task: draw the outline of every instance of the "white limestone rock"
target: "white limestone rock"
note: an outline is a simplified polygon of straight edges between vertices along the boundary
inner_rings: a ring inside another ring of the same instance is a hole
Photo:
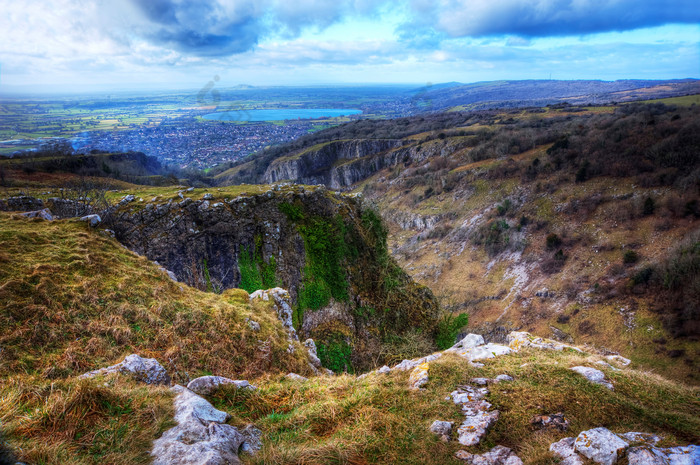
[[[470,386],[461,386],[450,394],[452,399],[455,404],[460,406],[465,416],[465,420],[457,429],[459,443],[468,446],[478,444],[489,428],[497,421],[499,414],[498,410],[489,411],[492,405],[483,399],[490,392],[485,388],[477,388]]]
[[[295,373],[289,373],[284,377],[287,379],[298,382],[304,382],[309,380],[305,377]]]
[[[473,348],[485,344],[483,336],[476,334],[470,333],[457,343],[446,351],[455,351]]]
[[[598,464],[607,465],[614,465],[630,445],[618,436],[606,428],[603,427],[593,428],[593,429],[581,432],[576,439],[574,445],[576,452]]]
[[[164,368],[153,358],[143,358],[136,354],[130,354],[120,363],[86,373],[80,376],[82,378],[91,378],[100,375],[106,375],[117,372],[132,376],[137,380],[149,384],[162,384],[169,385],[171,381],[169,376]]]
[[[203,376],[190,381],[187,386],[187,389],[200,395],[210,395],[224,385],[233,385],[238,389],[243,389],[254,390],[258,388],[251,384],[246,380],[234,380],[219,376]]]
[[[614,390],[614,386],[609,381],[605,379],[605,374],[601,371],[597,369],[583,366],[578,366],[570,368],[571,370],[580,374],[593,383],[602,385],[610,390]]]
[[[584,465],[583,459],[574,450],[575,438],[569,437],[561,440],[550,445],[549,449],[553,454],[562,460],[558,464],[567,465]]]
[[[22,213],[21,216],[28,218],[40,218],[49,221],[53,221],[54,219],[53,215],[48,208],[44,208],[44,209],[33,211]]]
[[[439,436],[442,441],[449,442],[450,438],[454,424],[453,422],[435,420],[429,428],[431,432]]]
[[[165,432],[160,438],[155,441],[151,454],[154,458],[153,465],[221,465],[240,464],[237,452],[245,439],[238,429],[224,423],[230,417],[227,413],[217,410],[206,400],[189,390],[181,386],[174,386],[173,391],[177,393],[175,400],[175,421],[179,424]]]
[[[422,363],[414,368],[411,373],[409,377],[409,388],[415,390],[421,389],[428,383],[429,379],[429,363]]]
[[[290,337],[293,341],[298,341],[298,337],[292,323],[292,317],[291,298],[287,290],[278,287],[272,289],[256,291],[249,296],[250,301],[260,298],[264,301],[268,301],[272,298],[277,315],[282,322]]]
[[[576,347],[564,344],[556,341],[535,336],[527,332],[521,332],[513,331],[507,335],[507,343],[509,347],[516,351],[517,351],[525,347],[530,347],[548,350],[553,350],[560,351],[566,349],[571,349],[579,352],[583,352],[582,350]]]
[[[511,449],[503,446],[496,446],[488,452],[481,454],[472,454],[466,451],[462,450],[455,453],[455,457],[466,462],[466,463],[474,465],[521,465],[523,464],[522,460],[513,453]]]
[[[90,227],[96,227],[102,221],[100,216],[96,214],[90,214],[92,215],[87,215],[80,218],[80,222],[81,221],[87,222]]]

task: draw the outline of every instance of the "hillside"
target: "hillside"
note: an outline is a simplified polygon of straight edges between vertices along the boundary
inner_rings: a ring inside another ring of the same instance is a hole
[[[698,383],[698,301],[694,290],[698,267],[697,244],[698,165],[700,112],[691,97],[663,104],[580,107],[561,105],[544,109],[452,113],[372,123],[357,122],[314,135],[314,139],[253,157],[241,166],[220,175],[222,181],[233,181],[257,173],[257,182],[285,181],[319,183],[358,192],[376,205],[390,226],[389,240],[393,257],[418,281],[432,288],[447,308],[470,315],[471,325],[498,341],[510,329],[520,328],[541,334],[621,352],[648,367],[692,383]],[[358,152],[356,142],[348,142],[348,134],[358,134],[367,150]]]

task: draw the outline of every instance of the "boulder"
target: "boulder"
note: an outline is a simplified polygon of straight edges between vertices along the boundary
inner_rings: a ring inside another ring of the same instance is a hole
[[[531,420],[531,425],[536,429],[543,429],[548,428],[553,429],[557,429],[561,431],[566,431],[569,427],[569,422],[565,417],[563,413],[554,413],[556,414],[540,415],[535,415]]]
[[[84,221],[87,222],[90,227],[96,227],[102,221],[100,216],[96,214],[90,214],[92,215],[87,215],[80,218],[80,221]]]
[[[476,334],[470,333],[457,343],[451,347],[448,351],[473,348],[485,344],[483,336]]]
[[[23,213],[20,215],[29,218],[40,218],[49,221],[53,221],[54,217],[51,212],[48,208],[44,208],[44,209]]]
[[[391,368],[385,365],[383,366],[377,370],[377,373],[384,374],[390,373],[391,372]]]
[[[454,423],[452,422],[436,420],[431,425],[428,430],[439,436],[441,440],[446,442],[450,440]]]
[[[429,363],[424,363],[415,367],[412,371],[409,377],[409,388],[415,390],[421,389],[428,383],[429,379]]]
[[[604,465],[614,465],[629,446],[629,444],[618,436],[606,428],[602,427],[598,427],[593,429],[581,432],[576,439],[574,445],[576,452],[596,463]]]
[[[522,332],[514,331],[509,333],[506,340],[509,347],[516,351],[520,350],[521,348],[528,347],[550,350],[560,351],[566,349],[574,350],[578,352],[582,352],[582,350],[576,347],[565,344],[552,340],[534,336],[527,332]]]
[[[499,414],[498,410],[489,411],[492,405],[483,399],[489,392],[487,388],[477,388],[470,386],[461,386],[450,394],[454,403],[460,406],[465,416],[463,423],[459,426],[457,431],[460,444],[468,446],[478,444],[489,428],[497,421]]]
[[[165,432],[160,438],[155,441],[151,454],[154,458],[153,465],[235,465],[240,464],[237,453],[245,438],[235,427],[225,424],[229,417],[227,413],[217,410],[203,398],[181,386],[174,386],[173,391],[177,393],[175,400],[175,421],[179,424]]]
[[[169,376],[164,368],[160,365],[156,359],[150,358],[143,358],[136,354],[130,354],[120,363],[86,373],[80,376],[82,378],[90,378],[99,375],[105,375],[118,372],[132,376],[137,380],[149,384],[162,384],[169,385],[171,381]]]
[[[316,369],[321,369],[322,365],[321,361],[317,354],[317,348],[313,339],[309,338],[302,342],[307,349],[309,357],[309,360],[312,366]]]
[[[252,301],[259,298],[266,302],[272,299],[278,317],[282,322],[289,335],[292,340],[298,341],[298,337],[296,331],[293,326],[292,319],[292,309],[291,307],[292,301],[288,291],[279,287],[266,290],[259,290],[252,293],[249,298]]]
[[[302,382],[308,381],[308,378],[305,377],[295,373],[289,373],[284,377],[286,378],[293,381]]]
[[[253,425],[249,424],[240,431],[242,436],[244,440],[240,448],[241,452],[245,453],[249,455],[256,455],[257,452],[262,449],[262,431]]]
[[[619,355],[609,355],[605,357],[605,358],[610,361],[619,365],[619,366],[626,367],[631,364],[631,360],[626,358]]]
[[[481,454],[472,454],[466,451],[462,450],[455,453],[456,458],[463,460],[470,464],[477,465],[521,465],[523,464],[522,460],[513,453],[511,449],[503,446],[496,446],[488,452]]]
[[[223,385],[233,385],[238,389],[243,389],[254,390],[258,388],[245,380],[234,380],[219,376],[203,376],[190,381],[187,386],[187,389],[200,395],[209,395],[213,393]]]
[[[614,386],[609,381],[605,379],[605,374],[601,371],[597,369],[583,366],[577,366],[570,369],[580,374],[593,383],[602,385],[610,390],[614,390]]]
[[[685,446],[666,448],[659,448],[647,446],[641,446],[630,448],[627,455],[629,465],[696,465],[700,463],[700,447],[695,445]]]
[[[575,438],[569,437],[561,440],[550,445],[549,450],[556,456],[562,460],[558,463],[562,465],[584,465],[582,458],[574,450]]]

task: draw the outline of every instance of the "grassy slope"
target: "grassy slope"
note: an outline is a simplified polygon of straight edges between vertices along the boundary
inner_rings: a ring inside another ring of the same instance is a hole
[[[640,371],[628,370],[617,372],[606,370],[606,375],[615,385],[615,392],[590,383],[567,368],[592,363],[593,359],[572,353],[556,353],[531,350],[487,361],[484,368],[474,368],[457,356],[448,356],[430,364],[430,381],[423,392],[408,390],[408,372],[394,372],[388,375],[373,375],[361,380],[351,376],[313,378],[304,384],[272,377],[257,381],[261,389],[255,392],[223,391],[213,397],[214,405],[233,414],[232,424],[242,426],[252,421],[263,430],[264,449],[259,457],[245,459],[245,463],[258,464],[360,464],[377,463],[436,464],[461,463],[452,456],[456,450],[484,451],[500,444],[514,449],[527,464],[557,463],[547,450],[550,443],[592,427],[605,426],[616,432],[639,431],[662,433],[668,446],[700,441],[700,405],[697,388],[689,388]],[[458,385],[468,383],[472,377],[485,376],[492,377],[505,372],[515,377],[515,381],[491,386],[491,393],[487,398],[502,415],[479,446],[466,448],[453,441],[445,444],[427,430],[434,420],[454,421],[458,426],[463,419],[459,410],[447,397]],[[548,431],[534,432],[529,421],[535,414],[564,412],[571,425],[570,432]]]
[[[189,378],[212,373],[237,379],[253,378],[264,373],[305,371],[301,345],[293,356],[287,353],[286,334],[269,303],[249,303],[246,291],[230,290],[221,295],[201,292],[174,282],[149,261],[130,252],[113,240],[79,222],[31,220],[7,213],[0,213],[0,372],[0,423],[22,459],[35,463],[146,463],[150,442],[172,417],[168,391],[123,383],[108,389],[96,381],[77,381],[76,375],[117,362],[132,352],[160,360],[176,382],[185,383]],[[245,321],[249,317],[260,323],[261,331],[253,332]]]
[[[638,177],[599,177],[576,183],[574,173],[560,172],[529,179],[521,173],[537,159],[541,166],[551,161],[546,152],[551,143],[516,154],[473,161],[470,149],[454,151],[444,158],[438,157],[422,166],[397,167],[381,171],[358,186],[356,190],[377,201],[390,224],[390,248],[402,267],[417,281],[430,287],[448,305],[469,313],[472,327],[496,321],[509,322],[537,334],[550,335],[552,326],[564,331],[580,344],[592,344],[622,353],[665,375],[697,384],[700,346],[697,340],[673,338],[652,309],[659,307],[652,294],[629,285],[630,278],[649,265],[662,262],[676,244],[699,227],[698,217],[678,215],[676,206],[693,200],[694,190],[668,186],[641,187]],[[448,235],[466,224],[478,225],[502,220],[509,221],[511,242],[503,253],[488,254],[485,245],[474,243],[473,234]],[[400,213],[442,217],[432,234],[402,229],[390,219]],[[545,272],[542,265],[556,252],[546,248],[546,237],[552,232],[563,239],[561,246],[567,258],[561,271]],[[512,117],[517,121],[567,115],[566,110],[549,110],[545,113],[527,114]],[[655,213],[645,216],[640,213],[647,196],[655,200]],[[633,248],[640,258],[637,263],[623,264],[623,254]],[[556,298],[540,299],[533,295],[543,287],[556,294]],[[513,206],[503,215],[499,215],[496,208],[509,198]],[[440,183],[450,182],[458,178],[451,191],[440,188]],[[488,129],[506,134],[507,127],[496,124]],[[595,107],[579,114],[608,113]],[[517,225],[523,216],[529,221],[520,231]],[[453,138],[448,130],[447,135],[446,143]]]

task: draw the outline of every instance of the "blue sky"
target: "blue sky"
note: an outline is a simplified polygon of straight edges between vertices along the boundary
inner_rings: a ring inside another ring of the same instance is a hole
[[[220,85],[315,85],[320,84],[466,82],[505,79],[643,79],[700,78],[700,8],[694,0],[417,0],[409,1],[387,0],[39,0],[0,0],[0,90],[83,91],[197,88],[218,75]]]

